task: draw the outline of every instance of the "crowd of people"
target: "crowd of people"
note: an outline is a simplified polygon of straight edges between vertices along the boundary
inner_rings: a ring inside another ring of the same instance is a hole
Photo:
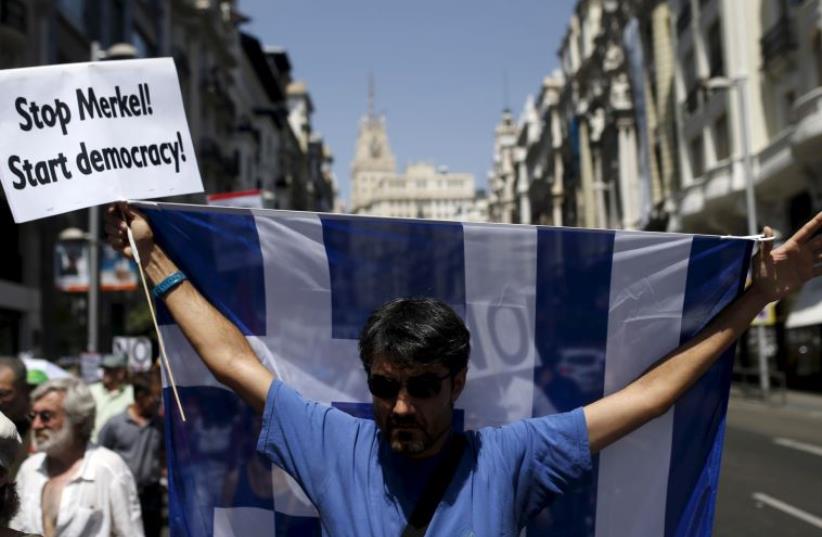
[[[52,379],[29,375],[23,360],[13,357],[0,357],[0,536],[41,535],[45,537],[102,536],[116,535],[158,537],[163,527],[163,480],[165,473],[161,396],[162,387],[159,369],[155,366],[147,372],[129,374],[126,357],[106,354],[101,361],[102,380],[88,385],[76,377]]]

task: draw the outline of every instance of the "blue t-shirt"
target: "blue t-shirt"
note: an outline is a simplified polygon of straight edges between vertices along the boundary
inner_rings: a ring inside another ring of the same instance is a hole
[[[268,392],[258,449],[295,479],[319,511],[324,536],[400,536],[418,498],[440,457],[417,461],[394,453],[382,438],[374,421],[354,417],[337,409],[304,399],[295,391],[277,379]],[[459,537],[492,535],[516,536],[532,517],[590,470],[591,460],[586,424],[582,408],[566,413],[523,420],[501,427],[485,428],[465,433],[467,443],[455,475],[433,517],[427,534]]]

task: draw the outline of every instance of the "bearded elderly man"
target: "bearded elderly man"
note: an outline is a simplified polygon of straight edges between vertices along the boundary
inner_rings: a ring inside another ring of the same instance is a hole
[[[143,530],[139,502],[134,479],[128,467],[118,454],[89,442],[95,419],[95,403],[88,389],[79,379],[63,378],[44,383],[32,392],[31,426],[36,453],[26,460],[20,468],[17,479],[17,487],[21,502],[20,512],[12,521],[11,527],[20,531],[40,533],[46,537],[78,537],[143,536]]]

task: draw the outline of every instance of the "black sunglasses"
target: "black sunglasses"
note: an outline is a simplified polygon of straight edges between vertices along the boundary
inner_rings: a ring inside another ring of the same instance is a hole
[[[33,423],[38,416],[42,423],[46,424],[50,422],[54,418],[55,414],[54,412],[46,410],[42,411],[31,411],[28,415],[29,420]]]
[[[402,382],[392,378],[381,375],[370,375],[368,379],[368,384],[371,394],[382,399],[395,399],[404,385],[407,392],[411,397],[419,399],[425,399],[435,397],[440,393],[442,381],[454,375],[450,373],[441,376],[431,373],[425,373],[420,375],[411,377]]]

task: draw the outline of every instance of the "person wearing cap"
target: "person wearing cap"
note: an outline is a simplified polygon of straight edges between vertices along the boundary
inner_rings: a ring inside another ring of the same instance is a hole
[[[24,537],[28,535],[8,528],[9,523],[19,510],[20,502],[13,477],[10,471],[11,467],[14,463],[23,443],[15,425],[10,419],[0,412],[0,537]]]
[[[30,403],[29,399],[30,389],[27,383],[28,372],[25,363],[19,357],[0,356],[0,410],[14,425],[23,440],[18,446],[15,456],[8,468],[12,481],[20,465],[27,455],[30,444],[30,421],[28,416],[30,408]]]
[[[134,401],[132,386],[126,382],[127,378],[127,356],[113,354],[103,355],[101,362],[103,373],[101,382],[95,383],[89,386],[96,405],[96,418],[91,438],[92,442],[97,442],[100,430],[110,418],[125,411]]]

